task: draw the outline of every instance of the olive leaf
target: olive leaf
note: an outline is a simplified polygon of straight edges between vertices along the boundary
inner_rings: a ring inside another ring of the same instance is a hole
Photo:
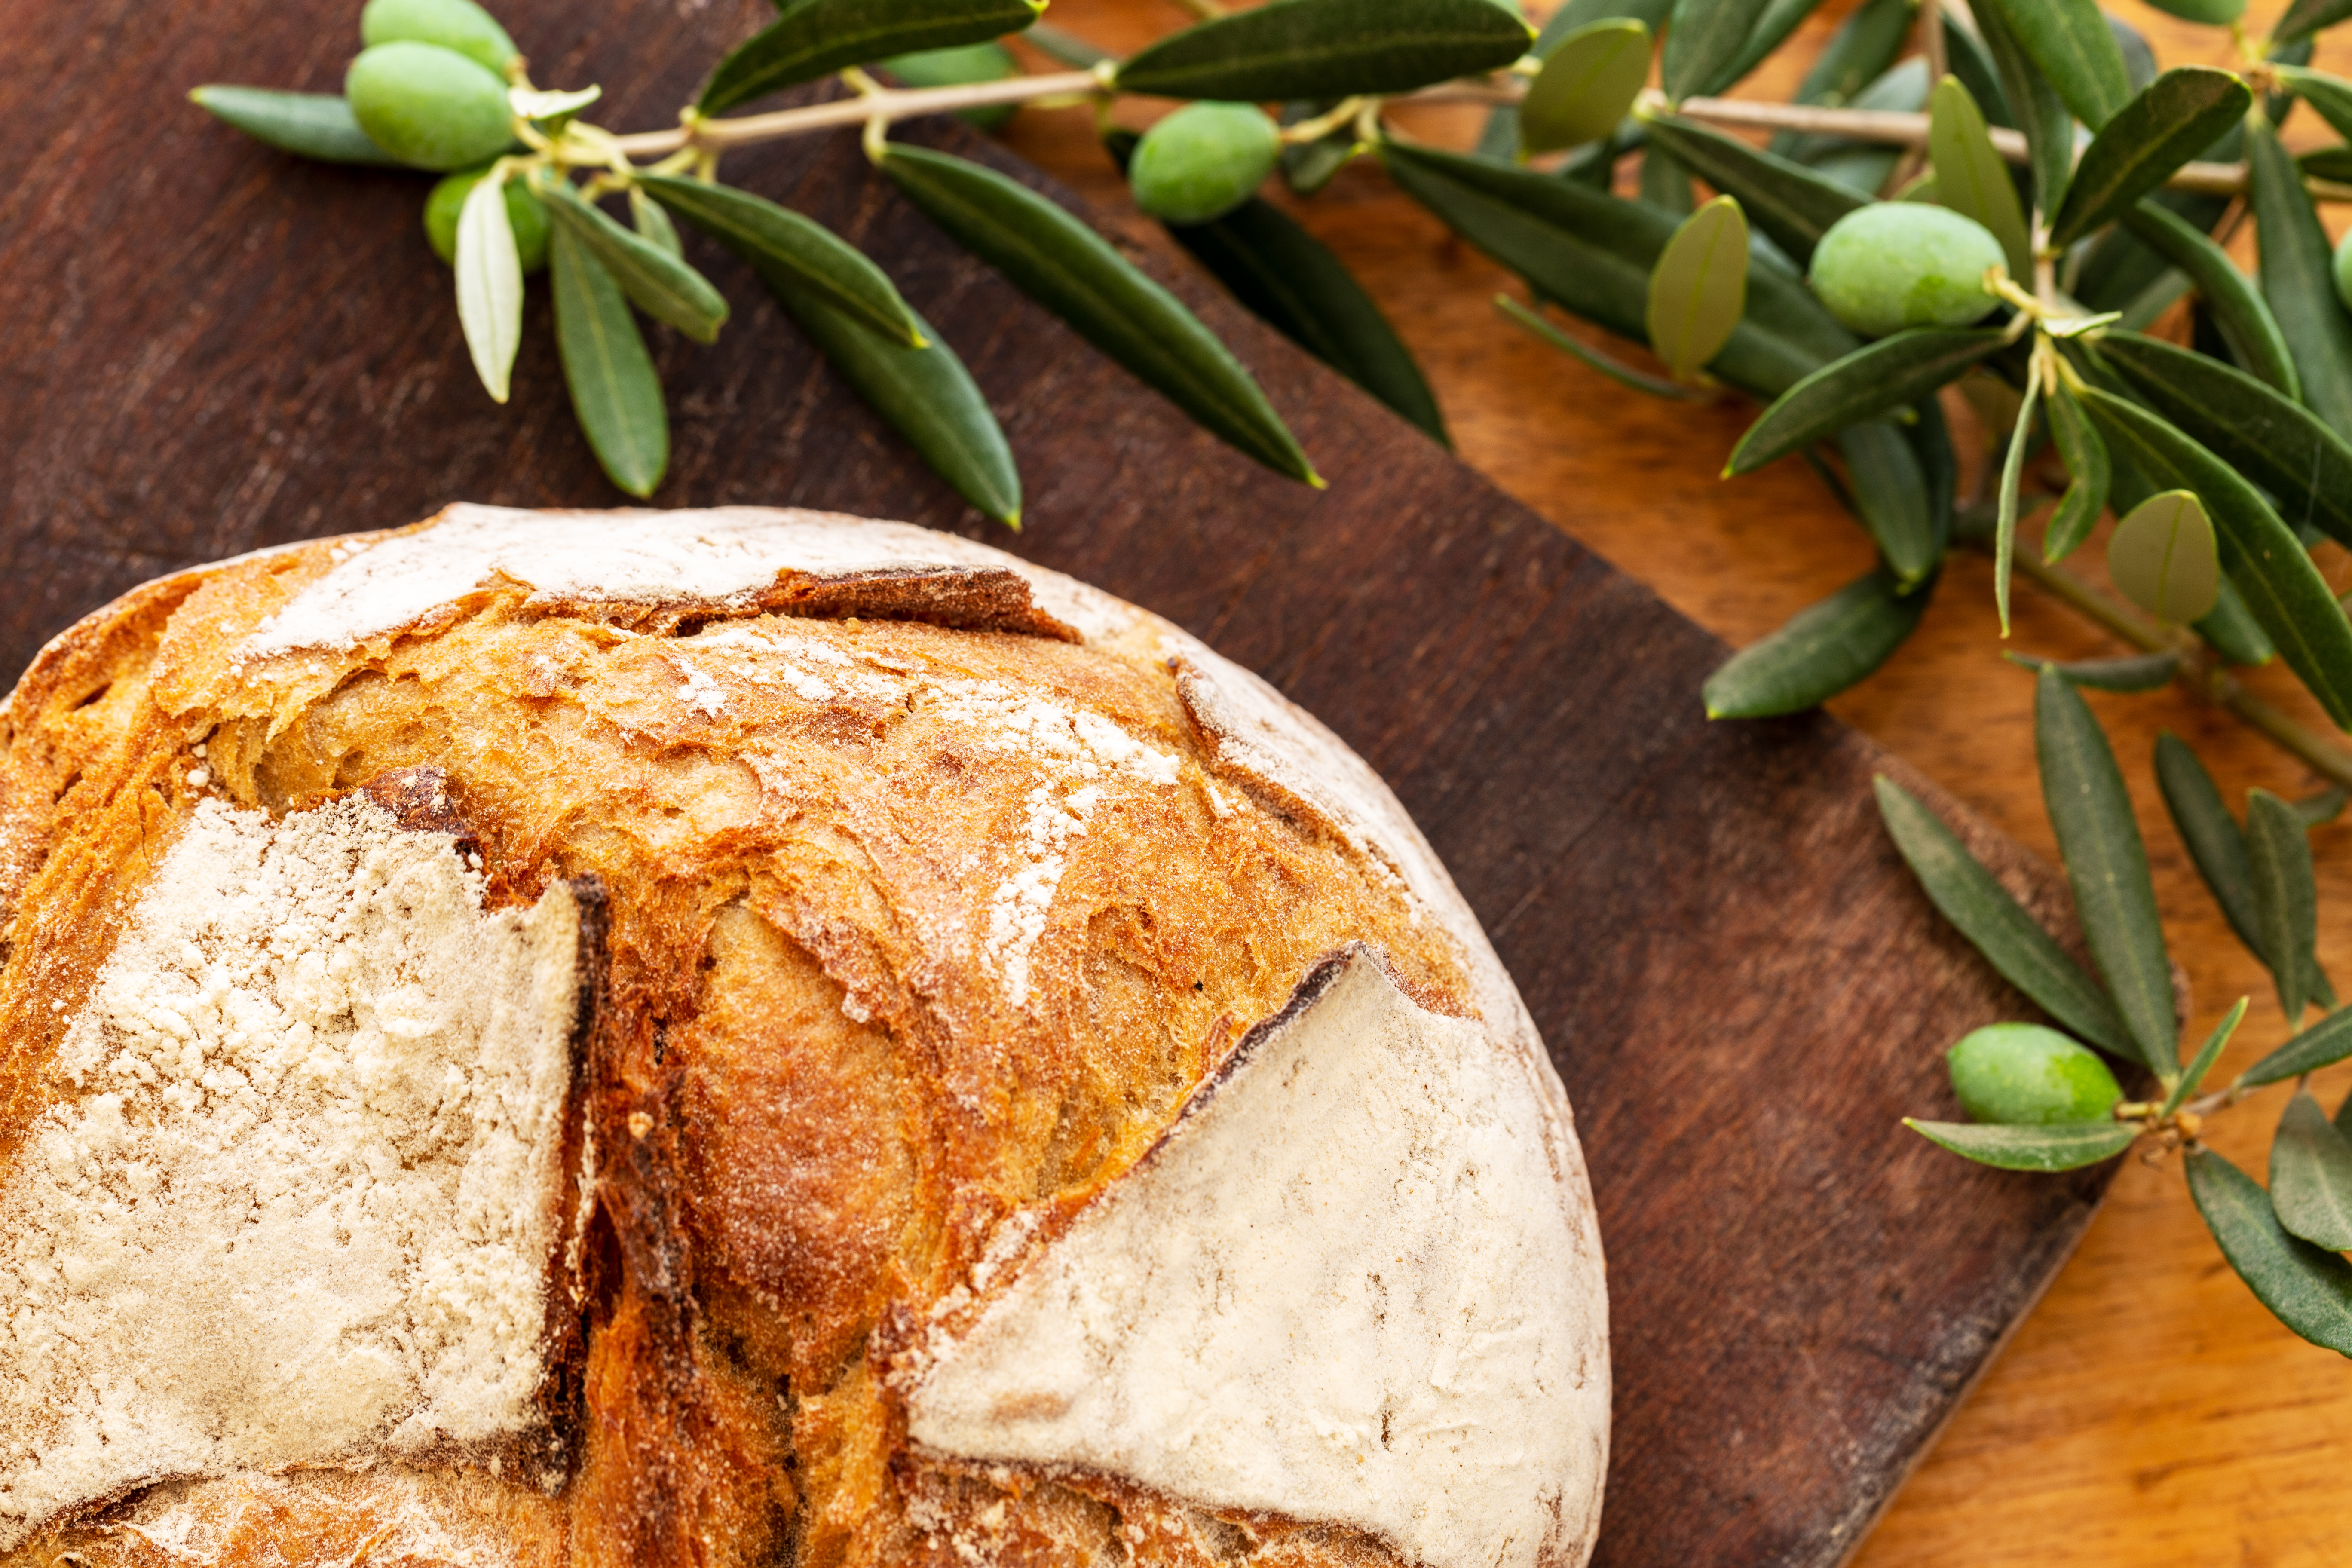
[[[2306,826],[2322,826],[2334,821],[2340,816],[2347,804],[2352,804],[2352,795],[2340,786],[2330,786],[2313,796],[2300,798],[2290,803]]]
[[[2093,959],[2144,1063],[2164,1077],[2178,1069],[2178,1034],[2169,967],[2146,856],[2128,794],[2105,736],[2082,696],[2054,672],[2045,668],[2038,677],[2035,704],[2036,749],[2045,802]]]
[[[2352,1057],[2352,1008],[2332,1012],[2242,1073],[2236,1081],[2242,1088],[2255,1088],[2300,1077]]]
[[[2084,152],[2062,205],[2050,225],[2052,245],[2066,247],[2126,212],[2243,117],[2252,104],[2252,91],[2231,72],[2190,65],[2165,72],[2116,113]]]
[[[2318,528],[2340,542],[2352,542],[2352,446],[2300,405],[2243,373],[2197,353],[2138,334],[2110,332],[2098,344],[2099,362],[2116,370],[2133,395],[2189,437],[2270,491],[2284,514]]]
[[[1948,72],[1958,77],[1992,126],[2014,129],[2018,125],[2001,82],[2000,70],[1983,39],[1972,28],[1958,20],[1949,7],[1940,9],[1939,19]]]
[[[2279,84],[2307,103],[2340,135],[2352,136],[2346,127],[2352,124],[2352,84],[2338,77],[2291,64],[2273,60],[2270,67]]]
[[[2072,686],[2126,694],[2142,693],[2164,688],[2179,675],[2181,657],[2174,651],[2062,662],[2012,652],[2005,656],[2012,662],[2035,671],[2050,668]]]
[[[1986,50],[1993,64],[2008,107],[2026,141],[2037,208],[2045,214],[2055,210],[2063,199],[2074,163],[2074,117],[2057,89],[2006,22],[2003,12],[1990,2],[1972,11]]]
[[[1708,89],[1721,72],[1739,57],[1746,41],[1767,7],[1767,0],[1675,0],[1669,16],[1661,63],[1662,85],[1669,99],[1676,100]]]
[[[1891,422],[1874,419],[1849,426],[1837,437],[1853,508],[1889,568],[1906,590],[1932,574],[1940,560],[1944,542],[1937,536],[1927,476],[1902,429]]]
[[[2094,1164],[2125,1152],[2136,1139],[2136,1127],[2110,1121],[2017,1125],[1939,1122],[1906,1118],[1903,1123],[1941,1147],[1980,1163],[2011,1171],[2058,1173]]]
[[[494,401],[502,404],[509,400],[511,369],[520,343],[523,282],[519,254],[504,197],[505,168],[500,164],[475,184],[462,206],[457,225],[454,264],[458,316],[475,369]]]
[[[2352,626],[2303,546],[2260,494],[2231,468],[2163,419],[2095,386],[2078,394],[2112,453],[2122,456],[2155,483],[2195,492],[2215,529],[2221,563],[2258,623],[2296,674],[2338,725],[2352,724]]]
[[[2158,1108],[2158,1121],[2170,1118],[2206,1079],[2249,1009],[2250,998],[2242,996],[2220,1023],[2209,1034],[2202,1046],[2182,1070]]]
[[[1684,220],[1667,241],[1649,277],[1645,319],[1649,343],[1672,376],[1688,380],[1720,351],[1745,312],[1748,263],[1748,228],[1736,198],[1720,195]]]
[[[1864,205],[1867,198],[1809,168],[1690,121],[1664,114],[1643,121],[1647,139],[1718,190],[1737,198],[1757,226],[1800,265],[1808,261],[1818,240],[1837,220]]]
[[[2153,8],[2189,21],[2225,26],[2237,20],[2245,9],[2246,0],[2147,0]]]
[[[2208,1149],[2197,1148],[2186,1154],[2185,1166],[2191,1195],[2228,1262],[2259,1300],[2291,1331],[2315,1343],[2352,1356],[2352,1263],[2290,1235],[2279,1223],[2268,1194],[2225,1159]]]
[[[2198,636],[2232,665],[2263,666],[2276,657],[2276,647],[2252,616],[2244,599],[2225,574],[2215,610],[2194,625]]]
[[[1001,174],[949,154],[892,143],[879,163],[901,192],[951,236],[1111,358],[1173,402],[1210,432],[1272,469],[1318,487],[1322,481],[1253,378],[1218,339],[1161,286],[1146,277],[1096,232],[1055,203]]]
[[[1274,205],[1255,196],[1223,216],[1204,224],[1170,226],[1168,232],[1226,286],[1244,306],[1443,445],[1451,445],[1437,403],[1412,354],[1353,274],[1307,231]]]
[[[1622,17],[1597,22],[1566,36],[1549,54],[1518,107],[1519,139],[1528,152],[1539,153],[1576,146],[1609,135],[1629,110],[1647,76],[1652,45],[1650,31],[1637,20]]]
[[[667,212],[636,184],[633,183],[628,192],[628,201],[632,226],[640,236],[674,257],[683,258],[682,242]]]
[[[2134,97],[2130,75],[2115,34],[2095,0],[1988,0],[1983,9],[1994,11],[2028,59],[2037,66],[2072,112],[2096,132]]]
[[[903,437],[928,465],[981,513],[1018,530],[1023,499],[1017,466],[1001,427],[963,363],[919,315],[911,316],[923,347],[875,332],[867,321],[837,305],[833,295],[811,287],[805,275],[762,257],[753,258],[753,268],[777,300],[871,406]]]
[[[2027,279],[2032,276],[2032,259],[2025,218],[2007,163],[1992,145],[1984,117],[1971,93],[1956,76],[1947,75],[1932,90],[1928,147],[1938,204],[1982,225],[2000,243],[2011,277]]]
[[[1285,142],[1280,153],[1280,168],[1285,184],[1297,195],[1316,195],[1360,150],[1356,127],[1347,124],[1310,142]],[[1297,100],[1285,105],[1279,120],[1286,127],[1325,115],[1337,107],[1337,100]],[[1512,161],[1517,150],[1517,108],[1508,104],[1496,107],[1489,126],[1499,124],[1508,133],[1497,155]]]
[[[1883,568],[1857,580],[1827,599],[1799,613],[1772,634],[1739,651],[1710,675],[1701,693],[1709,719],[1767,717],[1802,711],[1853,686],[1876,669],[1916,628],[1931,595],[1932,583],[1907,587],[1893,573]]]
[[[1263,5],[1203,21],[1149,45],[1119,65],[1114,80],[1122,91],[1175,98],[1255,101],[1402,92],[1461,76],[1477,75],[1511,64],[1526,52],[1536,36],[1515,12],[1489,0],[1271,0]]]
[[[1865,0],[1846,16],[1807,69],[1790,102],[1830,107],[1844,107],[1869,84],[1882,77],[1896,62],[1911,35],[1919,0]],[[1769,149],[1781,156],[1791,156],[1801,139],[1794,133],[1782,132],[1774,137]]]
[[[1723,471],[1726,478],[1747,473],[1848,426],[1918,401],[1958,378],[1969,367],[2005,344],[2006,335],[2001,330],[1920,328],[1897,331],[1823,366],[1784,392],[1741,437]]]
[[[2198,289],[2240,366],[2292,401],[2299,398],[2299,382],[2284,336],[2270,309],[2253,285],[2210,237],[2166,206],[2146,200],[2124,210],[2118,217],[2125,228],[2187,276]]]
[[[798,289],[822,297],[835,310],[874,331],[918,348],[922,341],[914,315],[887,276],[869,258],[818,223],[746,191],[717,184],[667,175],[641,174],[637,183],[656,201],[756,266],[779,269],[798,279]]]
[[[2112,481],[2112,465],[2107,450],[2076,398],[2062,381],[2053,387],[2046,402],[2046,416],[2054,443],[2070,474],[2070,482],[2045,530],[2043,559],[2053,563],[2078,547],[2087,537],[2108,501]]]
[[[2305,965],[2316,944],[2316,891],[2306,828],[2293,805],[2259,787],[2250,791],[2245,828],[2251,886],[2262,942],[2257,952],[2267,957],[2278,990],[2281,1007],[2291,1026],[2299,1023],[2313,989]]]
[[[1569,36],[1597,22],[1616,19],[1638,20],[1654,37],[1662,29],[1671,10],[1673,0],[1568,0],[1550,13],[1528,53],[1539,59],[1547,58]]]
[[[1653,376],[1621,363],[1568,335],[1540,315],[1506,295],[1496,295],[1492,302],[1500,313],[1551,346],[1629,388],[1665,400],[1692,401],[1707,395],[1704,389]]]
[[[2273,49],[2307,37],[2312,34],[2352,16],[2352,0],[2295,0],[2272,32]]]
[[[2226,806],[2201,762],[2186,743],[2168,732],[2159,734],[2155,752],[2156,773],[2167,808],[2199,874],[2215,898],[2230,925],[2247,948],[2260,958],[2266,954],[2265,939],[2254,894],[2250,855],[2243,833]]]
[[[2003,459],[1997,489],[1994,585],[1997,612],[2002,637],[2009,636],[2011,589],[2024,459],[2031,444],[2042,384],[2041,376],[2031,370]]]
[[[1690,172],[1663,148],[1654,143],[1645,146],[1639,168],[1638,200],[1680,219],[1688,217],[1697,206]]]
[[[714,115],[765,94],[836,71],[907,53],[989,41],[1027,28],[1045,10],[1045,0],[780,0],[778,20],[721,59],[703,87],[695,107],[704,115]]]
[[[618,223],[582,196],[567,180],[541,175],[531,184],[555,225],[572,234],[611,273],[634,304],[646,314],[674,326],[698,342],[711,342],[730,312],[724,298],[698,272],[679,258]]]
[[[222,84],[198,86],[188,94],[191,100],[227,124],[268,145],[311,159],[338,163],[398,166],[399,161],[375,144],[359,126],[345,99],[340,94],[299,92]]]
[[[2270,1155],[2270,1197],[2278,1220],[2286,1232],[2312,1245],[2339,1253],[2352,1248],[2352,1142],[2331,1122],[2308,1089],[2299,1089],[2289,1100],[2282,1115]]]
[[[2245,141],[2249,167],[2249,203],[2256,224],[2262,290],[2284,334],[2300,380],[2301,401],[2339,435],[2352,440],[2352,321],[2333,289],[2331,247],[2294,163],[2267,125],[2250,121]]]
[[[2120,520],[2108,543],[2107,563],[2111,577],[2124,595],[2164,622],[2192,622],[2209,613],[2218,596],[2219,574],[2218,549],[2212,527],[2195,494],[2178,489],[2149,498]]]
[[[1737,54],[1716,70],[1698,90],[1710,95],[1723,93],[1756,68],[1811,15],[1821,8],[1825,0],[1768,0],[1749,28]]]
[[[1907,792],[1882,775],[1873,780],[1876,798],[1886,829],[1932,902],[2000,973],[2069,1032],[2113,1054],[2138,1058],[2124,1024],[2105,993],[1936,816]]]
[[[558,228],[551,236],[550,262],[557,345],[575,415],[604,471],[617,488],[640,498],[650,496],[664,476],[668,455],[668,430],[662,387],[623,292],[609,272],[569,230]]]

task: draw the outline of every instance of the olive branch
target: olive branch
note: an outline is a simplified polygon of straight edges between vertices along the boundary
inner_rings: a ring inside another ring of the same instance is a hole
[[[2352,1355],[2352,1106],[2330,1121],[2302,1085],[2312,1070],[2352,1057],[2352,1020],[2317,962],[2310,827],[2342,809],[2352,752],[2246,690],[2234,669],[2282,661],[2339,729],[2352,728],[2352,626],[2311,551],[2352,537],[2352,254],[2331,253],[2315,204],[2352,198],[2352,83],[2309,68],[2314,35],[2352,16],[2352,0],[2297,0],[2267,38],[2239,24],[2244,0],[2153,0],[2175,15],[2228,28],[2239,69],[2157,68],[2144,40],[2084,0],[1865,0],[1844,18],[1788,104],[1727,99],[1821,0],[1566,0],[1537,33],[1495,0],[1277,0],[1241,13],[1190,0],[1199,21],[1120,59],[1041,23],[1033,0],[780,0],[776,22],[722,58],[674,128],[615,133],[583,118],[598,91],[541,89],[505,31],[471,0],[370,0],[343,95],[201,87],[205,109],[270,143],[313,158],[446,171],[425,203],[427,237],[454,268],[459,321],[486,389],[507,398],[527,272],[549,268],[560,359],[583,432],[616,487],[648,496],[667,465],[667,419],[638,316],[709,342],[727,321],[727,300],[683,256],[679,221],[738,254],[846,380],[982,514],[1018,526],[1022,489],[1012,447],[952,349],[902,300],[885,269],[821,224],[718,178],[727,153],[781,137],[856,129],[872,163],[945,232],[1214,435],[1286,477],[1322,481],[1254,379],[1188,310],[1059,205],[982,163],[891,140],[894,126],[944,112],[984,121],[1024,105],[1090,111],[1141,207],[1252,310],[1441,442],[1444,421],[1413,359],[1345,266],[1259,190],[1273,174],[1308,199],[1346,163],[1367,157],[1452,230],[1527,283],[1530,300],[1497,299],[1505,317],[1619,383],[1665,398],[1746,395],[1764,406],[1726,465],[1730,478],[1791,456],[1810,465],[1872,540],[1877,567],[1717,668],[1704,689],[1709,714],[1731,720],[1801,711],[1867,678],[1916,627],[1954,549],[1989,552],[2005,637],[2012,577],[2024,576],[2137,651],[2063,665],[2032,658],[2041,777],[2092,963],[2079,964],[1918,800],[1880,780],[1885,826],[1936,905],[2053,1025],[1994,1024],[1949,1052],[1963,1122],[1913,1121],[1923,1135],[1980,1163],[2038,1172],[2179,1151],[2194,1199],[2234,1269],[2294,1332]],[[2250,1006],[2242,998],[2184,1060],[2168,956],[2122,770],[2080,690],[2150,691],[2172,683],[2226,709],[2340,787],[2299,803],[2254,790],[2241,820],[2187,745],[2166,736],[2153,765],[2174,825],[2232,928],[2273,974],[2290,1037],[2220,1089],[2208,1081]],[[2201,1145],[2204,1122],[2290,1080],[2266,1190]],[[1467,153],[1418,142],[1388,112],[1421,101],[1487,105],[1486,131]],[[1991,430],[1981,471],[1964,486],[1942,408],[1951,392]],[[2293,158],[2276,128],[2300,102],[2348,141]],[[2109,596],[2063,565],[2110,511]],[[1110,107],[1126,96],[1186,100],[1139,137],[1111,125]],[[1651,353],[1659,374],[1559,329],[1556,310]],[[733,113],[772,91],[832,79],[843,96],[780,110]],[[1018,33],[1067,69],[1025,76],[998,40]],[[2242,273],[2223,247],[2250,220],[2260,237],[2260,277]],[[2154,1095],[2129,1098],[2109,1061],[2153,1079]],[[2186,315],[2188,347],[2149,330]]]

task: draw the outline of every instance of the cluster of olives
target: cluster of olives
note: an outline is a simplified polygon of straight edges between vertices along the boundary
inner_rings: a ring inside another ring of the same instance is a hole
[[[1247,200],[1273,172],[1281,152],[1280,133],[1274,121],[1255,105],[1201,100],[1176,110],[1155,123],[1137,143],[1128,171],[1134,199],[1142,211],[1171,224],[1201,224],[1223,216]]]
[[[1986,226],[1957,212],[1927,203],[1895,201],[1865,205],[1835,222],[1817,243],[1811,264],[1811,280],[1817,295],[1832,316],[1856,333],[1875,338],[1912,326],[1959,327],[1980,321],[1999,302],[1984,282],[1989,268],[2007,269],[2001,244]]]
[[[474,0],[368,0],[360,19],[363,48],[348,68],[344,92],[354,118],[370,140],[400,163],[425,170],[449,171],[486,163],[514,145],[508,77],[520,54],[505,29]]]
[[[2061,1033],[2041,1026],[2008,1022],[1979,1028],[1953,1046],[1946,1057],[1953,1087],[1965,1112],[1977,1122],[2011,1125],[2042,1125],[2105,1120],[2124,1095],[2113,1072],[2096,1054]]]

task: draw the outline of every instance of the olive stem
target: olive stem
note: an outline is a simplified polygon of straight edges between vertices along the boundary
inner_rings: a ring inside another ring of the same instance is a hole
[[[1090,100],[1108,90],[1106,78],[1096,70],[1035,74],[994,81],[922,89],[880,89],[871,93],[757,115],[707,119],[667,130],[632,133],[613,138],[617,148],[632,157],[661,157],[689,145],[721,150],[879,120],[886,123],[926,115],[1055,98]]]

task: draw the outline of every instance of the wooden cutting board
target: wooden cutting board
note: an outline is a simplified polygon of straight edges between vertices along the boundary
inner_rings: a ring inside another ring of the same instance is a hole
[[[1274,478],[1213,442],[946,240],[874,177],[846,132],[738,154],[727,177],[812,214],[868,247],[968,362],[1004,422],[1026,479],[1028,531],[1016,539],[970,514],[832,374],[739,266],[695,245],[738,312],[715,350],[661,334],[677,450],[662,504],[793,503],[898,517],[987,539],[1168,615],[1273,680],[1347,738],[1390,782],[1445,860],[1519,983],[1574,1101],[1597,1189],[1610,1267],[1617,1421],[1600,1563],[1830,1564],[1844,1557],[2083,1231],[2108,1173],[2037,1179],[1969,1168],[1900,1128],[1903,1113],[1954,1114],[1937,1053],[1970,1026],[2030,1012],[1935,916],[1878,830],[1869,778],[1888,772],[1954,817],[1957,808],[1899,763],[1828,718],[1710,725],[1696,695],[1723,646],[1219,297],[1161,242],[1142,256],[1255,369],[1332,485],[1320,494]],[[467,365],[446,281],[418,233],[421,178],[307,166],[242,140],[179,102],[186,87],[223,79],[331,89],[355,45],[355,3],[311,24],[268,0],[161,7],[121,0],[33,0],[0,8],[0,97],[27,158],[0,196],[1,679],[75,617],[149,576],[279,541],[404,523],[456,498],[527,506],[614,501],[570,422],[537,286],[509,408],[489,405]],[[603,122],[632,129],[664,124],[723,46],[757,26],[758,0],[511,1],[500,8],[544,82],[613,84]],[[2055,924],[2066,918],[2053,873],[1969,818],[1962,834]],[[1014,168],[955,125],[909,131]]]

